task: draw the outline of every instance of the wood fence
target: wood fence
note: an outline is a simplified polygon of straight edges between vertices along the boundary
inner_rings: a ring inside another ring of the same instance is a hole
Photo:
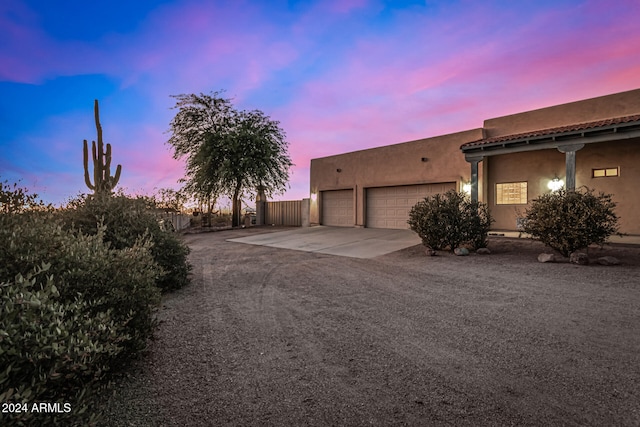
[[[297,200],[293,201],[283,201],[265,202],[265,224],[268,225],[296,226],[302,226],[302,200]]]

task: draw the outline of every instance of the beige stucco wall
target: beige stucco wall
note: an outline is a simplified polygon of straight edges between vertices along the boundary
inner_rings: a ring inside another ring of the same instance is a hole
[[[623,116],[640,114],[640,89],[579,101],[516,114],[489,119],[484,121],[485,138],[522,133],[538,130]]]
[[[620,219],[621,232],[640,235],[640,199],[638,191],[638,183],[640,183],[640,138],[622,141],[589,144],[576,153],[576,188],[583,186],[613,195],[613,199],[617,204],[616,212]],[[523,215],[528,205],[496,205],[495,193],[496,183],[528,181],[528,200],[530,201],[542,194],[550,192],[547,186],[548,182],[556,175],[565,181],[565,156],[556,149],[491,156],[484,160],[486,173],[488,200],[492,214],[496,220],[492,228],[498,230],[515,230],[515,219],[519,213]],[[620,177],[592,178],[592,168],[620,167]]]
[[[310,220],[313,225],[321,222],[321,192],[329,190],[354,189],[355,220],[355,226],[365,226],[365,211],[366,189],[374,187],[450,182],[462,183],[470,180],[470,164],[466,162],[459,148],[462,144],[482,138],[482,128],[467,131],[343,154],[311,160],[310,193],[318,195],[316,200],[311,202]],[[421,161],[424,156],[428,161]]]
[[[459,150],[462,144],[490,137],[508,135],[617,117],[640,114],[640,89],[486,120],[483,128],[311,160],[311,189],[310,224],[321,224],[322,191],[348,189],[354,190],[354,225],[365,226],[366,189],[374,187],[451,182],[461,183],[470,181],[470,165]],[[576,154],[576,187],[584,185],[597,190],[615,194],[614,199],[618,204],[617,212],[621,219],[621,232],[640,235],[640,196],[637,190],[640,177],[640,140],[634,140],[589,144]],[[493,228],[500,230],[515,230],[517,213],[524,214],[527,205],[495,205],[495,183],[527,181],[529,201],[548,191],[547,184],[556,175],[565,181],[565,155],[554,149],[547,149],[485,157],[479,164],[479,200],[488,202],[496,221]],[[592,168],[621,167],[620,178],[591,178]],[[423,163],[422,157],[429,159]]]
[[[617,204],[616,212],[620,219],[621,232],[640,236],[640,193],[639,189],[640,177],[640,138],[629,140],[598,144],[590,144],[576,153],[576,183],[578,187],[583,185],[603,193],[613,194],[613,199]],[[620,167],[620,177],[592,178],[592,168],[615,167]]]
[[[554,149],[537,151],[516,153],[489,157],[484,159],[487,183],[487,199],[491,213],[495,220],[492,228],[496,230],[516,230],[516,218],[524,215],[527,205],[497,205],[495,192],[496,183],[527,182],[527,198],[529,202],[544,193],[548,192],[547,183],[556,176],[565,180],[565,155]]]
[[[584,186],[608,193],[614,194],[614,199],[618,204],[617,213],[621,218],[621,231],[631,234],[640,234],[640,198],[636,189],[640,172],[637,165],[640,161],[640,143],[636,140],[588,144],[576,154],[576,187]],[[565,155],[553,149],[484,157],[483,163],[486,195],[496,222],[492,228],[502,230],[515,230],[515,224],[518,213],[523,214],[527,206],[519,205],[495,205],[495,184],[502,182],[528,181],[528,199],[532,200],[542,193],[551,191],[547,188],[547,182],[556,175],[565,180]],[[484,124],[485,137],[503,136],[624,116],[640,114],[640,89],[530,111],[486,120]],[[617,178],[591,178],[592,168],[621,166],[621,176]]]

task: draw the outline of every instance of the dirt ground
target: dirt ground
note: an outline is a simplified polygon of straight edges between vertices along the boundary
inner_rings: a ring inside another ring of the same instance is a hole
[[[161,322],[156,341],[128,381],[123,381],[109,404],[108,425],[219,426],[277,426],[452,425],[459,426],[546,425],[640,426],[640,247],[591,248],[589,256],[614,255],[623,262],[619,266],[543,264],[536,261],[543,246],[529,241],[491,237],[489,247],[493,254],[458,257],[448,254],[427,258],[420,245],[374,259],[357,259],[232,243],[224,240],[267,230],[254,228],[184,236],[192,250],[193,284],[167,297],[159,314]]]

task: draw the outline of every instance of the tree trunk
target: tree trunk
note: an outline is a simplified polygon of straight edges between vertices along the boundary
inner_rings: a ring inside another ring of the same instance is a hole
[[[240,226],[240,221],[241,205],[239,200],[241,187],[239,183],[235,188],[232,200],[232,227],[236,227]]]

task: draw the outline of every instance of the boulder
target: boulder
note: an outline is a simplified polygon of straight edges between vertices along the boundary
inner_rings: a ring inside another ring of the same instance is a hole
[[[480,248],[476,250],[476,253],[480,255],[487,255],[491,253],[491,252],[488,247],[487,249],[486,247],[484,248]]]
[[[611,256],[605,256],[597,259],[597,263],[603,265],[609,266],[610,265],[619,265],[620,261],[616,258]]]
[[[427,247],[426,249],[425,247],[425,254],[428,256],[434,256],[436,255],[436,251],[432,249]]]
[[[455,248],[454,250],[454,254],[458,256],[465,256],[469,255],[469,250],[465,248]]]
[[[587,254],[580,252],[574,252],[570,254],[569,262],[574,264],[583,265],[588,265],[589,263],[589,259]]]
[[[538,261],[542,263],[550,263],[556,262],[556,256],[553,254],[546,253],[542,253],[538,255]]]

